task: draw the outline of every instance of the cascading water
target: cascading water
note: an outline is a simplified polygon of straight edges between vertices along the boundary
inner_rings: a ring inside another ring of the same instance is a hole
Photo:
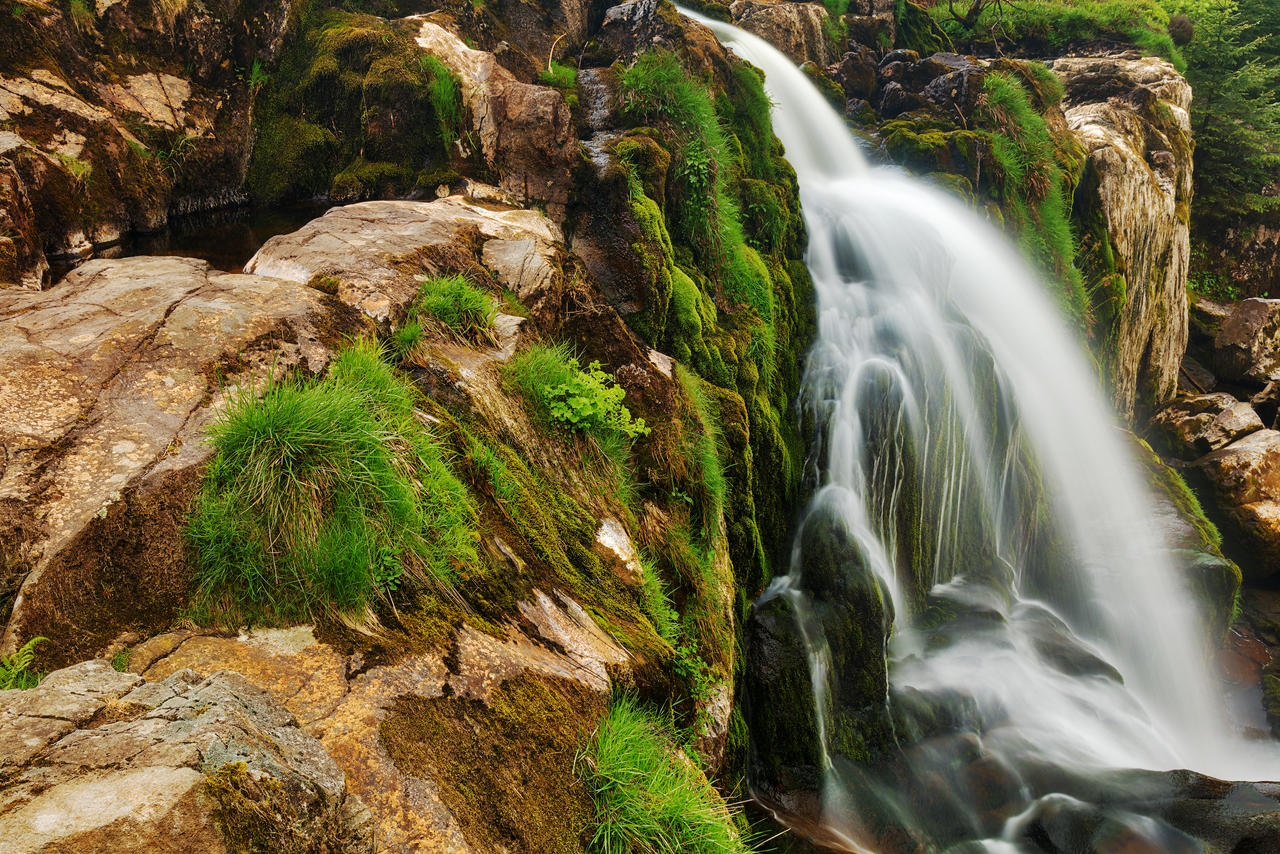
[[[808,260],[818,297],[819,335],[808,360],[802,401],[816,424],[815,485],[789,575],[777,579],[756,606],[784,605],[807,653],[822,798],[810,813],[827,837],[857,851],[873,837],[868,819],[909,828],[927,845],[984,838],[987,850],[1017,850],[1018,810],[1062,804],[1052,781],[1096,777],[1110,769],[1192,769],[1227,779],[1275,779],[1280,767],[1274,744],[1240,741],[1220,704],[1193,601],[1169,558],[1131,455],[1079,347],[1031,271],[996,231],[949,195],[893,170],[868,167],[842,120],[792,62],[762,39],[685,11],[709,28],[735,53],[765,71],[776,131],[797,174],[810,239]],[[943,769],[972,763],[976,755],[988,764],[988,783],[965,792]],[[855,761],[876,737],[902,747],[895,759],[872,771]],[[846,628],[879,620],[891,638],[886,647]],[[876,680],[875,655],[887,658],[887,684],[848,684]],[[853,650],[863,657],[852,680],[842,659]],[[1003,786],[1003,811],[978,802]],[[1166,829],[1140,831],[1158,846]],[[887,696],[889,709],[870,698]]]

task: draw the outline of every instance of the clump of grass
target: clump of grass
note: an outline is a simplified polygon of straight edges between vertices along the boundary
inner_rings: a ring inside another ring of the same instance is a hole
[[[576,86],[577,68],[571,65],[564,64],[554,60],[549,63],[549,67],[539,72],[538,79],[541,83],[561,89],[571,89]]]
[[[429,55],[421,55],[418,60],[421,72],[426,77],[425,90],[436,115],[441,144],[446,147],[462,133],[465,116],[460,85],[457,78],[449,68],[436,57]]]
[[[0,656],[0,690],[29,689],[39,684],[43,676],[31,670],[36,648],[40,644],[49,641],[44,637],[35,637],[18,649],[13,655],[6,657]]]
[[[1081,274],[1075,263],[1075,244],[1070,224],[1070,200],[1066,191],[1068,179],[1058,162],[1053,138],[1044,118],[1033,106],[1026,88],[1012,74],[993,72],[986,76],[979,108],[979,120],[987,128],[992,156],[999,170],[997,192],[1009,221],[1018,231],[1023,250],[1061,284],[1064,307],[1078,319],[1085,317],[1086,297]],[[1050,91],[1050,97],[1061,94],[1059,88]]]
[[[360,340],[338,353],[324,381],[274,380],[260,396],[241,388],[208,432],[215,453],[204,478],[187,530],[196,568],[195,616],[234,625],[243,622],[282,623],[333,615],[353,624],[368,620],[377,601],[387,601],[402,584],[430,582],[447,591],[456,566],[474,560],[473,505],[466,489],[450,470],[442,449],[415,413],[416,390],[386,364],[378,344]]]
[[[613,700],[588,747],[576,765],[595,804],[595,829],[592,840],[593,849],[610,854],[625,852],[651,852],[655,854],[744,854],[753,850],[734,827],[731,811],[693,763],[679,755],[667,724],[633,699],[622,695]]]
[[[127,672],[131,660],[132,648],[126,647],[114,654],[111,660],[111,665],[113,669],[119,672]]]
[[[699,489],[701,524],[704,531],[709,529],[720,516],[724,508],[727,491],[727,483],[720,459],[719,446],[720,429],[709,400],[702,386],[703,381],[682,365],[676,364],[676,377],[686,395],[692,404],[697,423],[701,429],[687,439],[684,451],[696,473],[695,484]]]
[[[462,273],[441,276],[423,277],[418,297],[411,313],[424,315],[437,321],[463,337],[488,334],[492,328],[495,312],[493,302],[489,295],[475,286]]]
[[[666,583],[659,573],[656,565],[650,560],[642,556],[641,560],[642,572],[640,599],[642,609],[653,625],[659,636],[674,646],[681,639],[681,629],[678,615],[671,603]]]

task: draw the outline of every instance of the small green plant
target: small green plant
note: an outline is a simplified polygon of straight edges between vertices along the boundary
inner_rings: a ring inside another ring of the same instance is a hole
[[[554,61],[549,62],[549,67],[539,72],[538,79],[541,83],[561,89],[573,89],[576,85],[577,69],[573,66]]]
[[[645,852],[653,854],[745,854],[753,850],[736,829],[730,809],[695,765],[680,756],[669,724],[628,696],[617,696],[612,702],[586,750],[577,757],[574,764],[595,804],[595,827],[592,839],[593,849],[605,853]]]
[[[86,0],[70,0],[69,9],[70,17],[74,26],[79,30],[87,30],[93,28],[96,21],[94,13],[90,8]]]
[[[447,66],[434,56],[424,54],[418,59],[420,70],[427,80],[426,87],[429,99],[435,112],[440,134],[441,145],[448,147],[462,132],[465,114],[460,85],[457,78]]]
[[[55,153],[55,155],[77,182],[84,184],[88,179],[92,173],[93,169],[92,164],[79,158],[70,156],[60,153]]]
[[[679,641],[681,633],[678,616],[670,601],[667,586],[652,561],[642,557],[641,561],[642,569],[640,596],[642,608],[652,623],[659,636],[674,646]]]
[[[618,432],[632,438],[650,433],[642,418],[633,420],[629,411],[622,402],[626,391],[616,384],[612,375],[604,371],[598,361],[591,362],[584,372],[575,358],[569,363],[574,372],[567,382],[543,387],[541,392],[553,419],[573,429],[587,431],[597,430]]]
[[[247,81],[248,86],[251,92],[256,92],[270,81],[270,73],[263,68],[259,60],[254,59]]]
[[[127,672],[131,658],[132,652],[132,648],[126,647],[116,653],[111,660],[111,665],[113,669],[119,672]]]
[[[30,640],[9,657],[0,657],[0,690],[27,689],[34,687],[41,681],[42,676],[30,670],[34,660],[35,650],[38,645],[49,640],[44,637],[35,637]]]
[[[418,297],[410,314],[415,317],[424,315],[437,321],[463,338],[472,338],[478,335],[489,337],[493,324],[495,310],[493,302],[489,295],[475,286],[461,273],[442,276],[422,277]]]

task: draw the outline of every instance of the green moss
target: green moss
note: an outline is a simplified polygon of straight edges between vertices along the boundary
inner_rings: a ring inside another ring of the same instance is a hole
[[[414,185],[416,175],[448,167],[452,143],[462,131],[464,119],[460,88],[454,75],[436,58],[424,55],[414,42],[411,25],[324,7],[320,0],[312,0],[293,8],[290,31],[277,63],[266,77],[255,104],[254,121],[257,137],[245,186],[256,202],[268,202],[332,192],[337,199],[348,200],[407,193]]]
[[[202,793],[213,802],[213,817],[229,854],[311,854],[315,852],[343,850],[349,841],[340,810],[331,804],[320,822],[299,807],[297,796],[275,777],[250,773],[245,762],[233,762],[207,774],[201,788]]]
[[[579,854],[588,850],[592,805],[587,791],[574,772],[575,751],[588,740],[605,703],[603,697],[574,682],[527,674],[498,685],[486,702],[454,696],[428,698],[409,695],[397,701],[379,728],[380,739],[398,769],[409,776],[433,780],[442,801],[457,819],[468,842],[486,850],[503,850],[517,854]]]
[[[937,52],[953,52],[954,48],[950,36],[930,15],[929,11],[912,0],[897,0],[895,8],[897,31],[896,47],[915,50],[922,56],[928,56]]]

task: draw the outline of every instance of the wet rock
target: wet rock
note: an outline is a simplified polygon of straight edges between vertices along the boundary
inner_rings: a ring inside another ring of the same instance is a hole
[[[1197,359],[1190,355],[1183,355],[1178,381],[1177,392],[1191,395],[1208,393],[1214,391],[1218,384],[1216,376]],[[1264,418],[1264,423],[1269,419]]]
[[[1222,321],[1215,337],[1213,355],[1215,372],[1225,379],[1261,385],[1280,378],[1280,300],[1262,299],[1247,299],[1238,304],[1229,316]]]
[[[730,7],[736,25],[770,42],[798,65],[808,61],[824,67],[835,60],[824,29],[829,18],[826,8],[820,3],[793,2],[789,0],[735,0]]]
[[[419,276],[457,272],[478,263],[531,307],[562,279],[558,263],[559,229],[542,214],[529,210],[505,210],[473,202],[459,195],[430,202],[373,201],[337,207],[292,234],[273,236],[245,265],[246,272],[302,283],[329,279],[338,298],[378,321],[399,319],[419,289]]]
[[[2,586],[18,593],[3,641],[9,650],[37,634],[54,639],[46,649],[65,661],[93,654],[127,627],[163,625],[181,604],[188,590],[180,519],[193,492],[198,469],[209,453],[202,431],[235,383],[260,381],[271,368],[321,371],[339,327],[353,332],[349,315],[328,304],[324,294],[290,281],[212,271],[204,261],[183,258],[139,257],[86,262],[50,292],[0,291],[0,439],[9,457],[0,475],[0,508],[21,508],[21,512],[0,512],[0,566],[9,570]],[[78,645],[67,636],[69,626],[76,626]]]
[[[300,850],[374,851],[367,810],[348,790],[343,773],[315,739],[268,694],[234,673],[217,672],[206,679],[189,670],[179,670],[161,681],[146,682],[136,675],[115,672],[105,661],[90,661],[50,674],[36,689],[0,693],[0,744],[20,741],[22,750],[0,752],[0,835],[8,851],[30,853],[113,851],[226,852],[241,850],[246,832]]]
[[[1116,407],[1128,418],[1137,410],[1147,411],[1173,397],[1189,333],[1185,284],[1189,261],[1189,208],[1191,196],[1192,152],[1189,113],[1192,89],[1170,64],[1154,57],[1138,59],[1114,57],[1068,57],[1048,63],[1067,90],[1063,106],[1067,124],[1087,155],[1085,176],[1077,193],[1077,205],[1091,209],[1117,261],[1111,275],[1124,276],[1124,288],[1112,288],[1119,296],[1100,310],[1106,325],[1105,340],[1116,342],[1103,353]]]
[[[877,84],[877,62],[874,52],[863,45],[854,45],[855,49],[845,54],[831,73],[834,78],[841,82],[848,99],[869,99],[874,95]]]
[[[1152,425],[1162,431],[1173,450],[1184,459],[1192,460],[1204,454],[1224,447],[1237,439],[1264,428],[1263,421],[1249,404],[1240,402],[1225,392],[1177,399],[1159,411],[1152,420]]]

